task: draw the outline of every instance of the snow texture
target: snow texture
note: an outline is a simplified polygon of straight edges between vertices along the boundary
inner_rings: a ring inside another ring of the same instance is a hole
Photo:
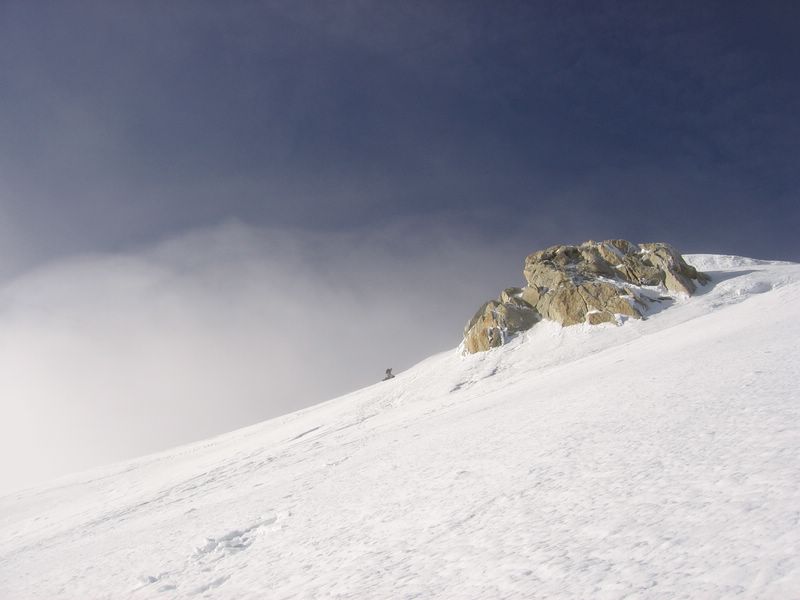
[[[671,298],[669,309],[620,325],[562,327],[545,321],[495,351],[465,356],[454,350],[431,357],[393,379],[295,413],[199,443],[74,476],[0,498],[0,597],[4,600],[195,598],[255,599],[314,598],[541,598],[644,599],[711,598],[781,599],[800,598],[800,365],[797,342],[800,337],[800,265],[698,254],[686,259],[711,273],[712,281],[693,298]]]

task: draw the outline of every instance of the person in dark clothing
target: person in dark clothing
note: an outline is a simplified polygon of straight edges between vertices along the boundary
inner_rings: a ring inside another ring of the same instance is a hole
[[[392,373],[392,368],[387,368],[385,372],[385,376],[383,380],[384,381],[391,379],[395,377]]]

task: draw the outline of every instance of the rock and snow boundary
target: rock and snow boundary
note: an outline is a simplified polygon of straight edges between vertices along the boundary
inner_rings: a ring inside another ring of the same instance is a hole
[[[392,379],[317,406],[206,441],[94,471],[0,498],[0,597],[5,600],[125,598],[560,598],[629,599],[719,598],[778,599],[798,597],[800,583],[800,362],[798,358],[800,265],[696,254],[685,259],[712,278],[693,298],[676,298],[670,309],[620,327],[541,323],[498,349],[466,356],[451,351],[436,355]]]
[[[707,276],[686,261],[674,247],[665,243],[634,244],[626,240],[613,239],[600,242],[588,241],[578,245],[557,245],[531,254],[525,260],[523,273],[527,283],[524,287],[505,288],[497,299],[485,302],[467,324],[464,331],[463,350],[468,353],[480,352],[503,345],[515,335],[529,329],[544,318],[566,326],[581,324],[622,323],[630,318],[639,319],[664,308],[664,302],[671,303],[673,296],[688,296],[708,282]]]

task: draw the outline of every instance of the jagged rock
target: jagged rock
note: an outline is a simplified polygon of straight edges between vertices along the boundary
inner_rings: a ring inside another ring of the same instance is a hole
[[[509,290],[505,290],[501,296],[501,301],[493,300],[485,303],[472,318],[465,331],[465,344],[471,353],[482,351],[502,345],[508,336],[529,329],[540,319],[539,315],[532,307],[519,297],[505,295],[509,299],[503,303],[502,298]]]
[[[641,288],[660,286],[673,293],[691,295],[696,289],[696,283],[704,284],[709,278],[686,263],[674,247],[664,243],[633,244],[625,240],[608,240],[600,243],[591,241],[577,246],[564,245],[551,247],[527,256],[523,271],[527,285],[521,288],[506,288],[497,299],[484,304],[466,326],[464,334],[464,345],[467,352],[474,353],[502,345],[509,336],[529,328],[542,318],[553,320],[566,326],[581,323],[597,324],[618,321],[618,317],[642,318],[649,300]]]

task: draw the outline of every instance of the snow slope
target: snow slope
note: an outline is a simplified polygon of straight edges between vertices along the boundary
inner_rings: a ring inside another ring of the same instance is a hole
[[[800,364],[798,360],[800,265],[697,254],[687,260],[712,274],[713,280],[697,297],[675,299],[669,309],[622,326],[570,327],[544,322],[500,349],[467,357],[453,350],[430,358],[395,378],[320,405],[203,442],[75,476],[0,498],[0,596],[3,600],[131,598],[590,598],[595,599],[800,598]]]

